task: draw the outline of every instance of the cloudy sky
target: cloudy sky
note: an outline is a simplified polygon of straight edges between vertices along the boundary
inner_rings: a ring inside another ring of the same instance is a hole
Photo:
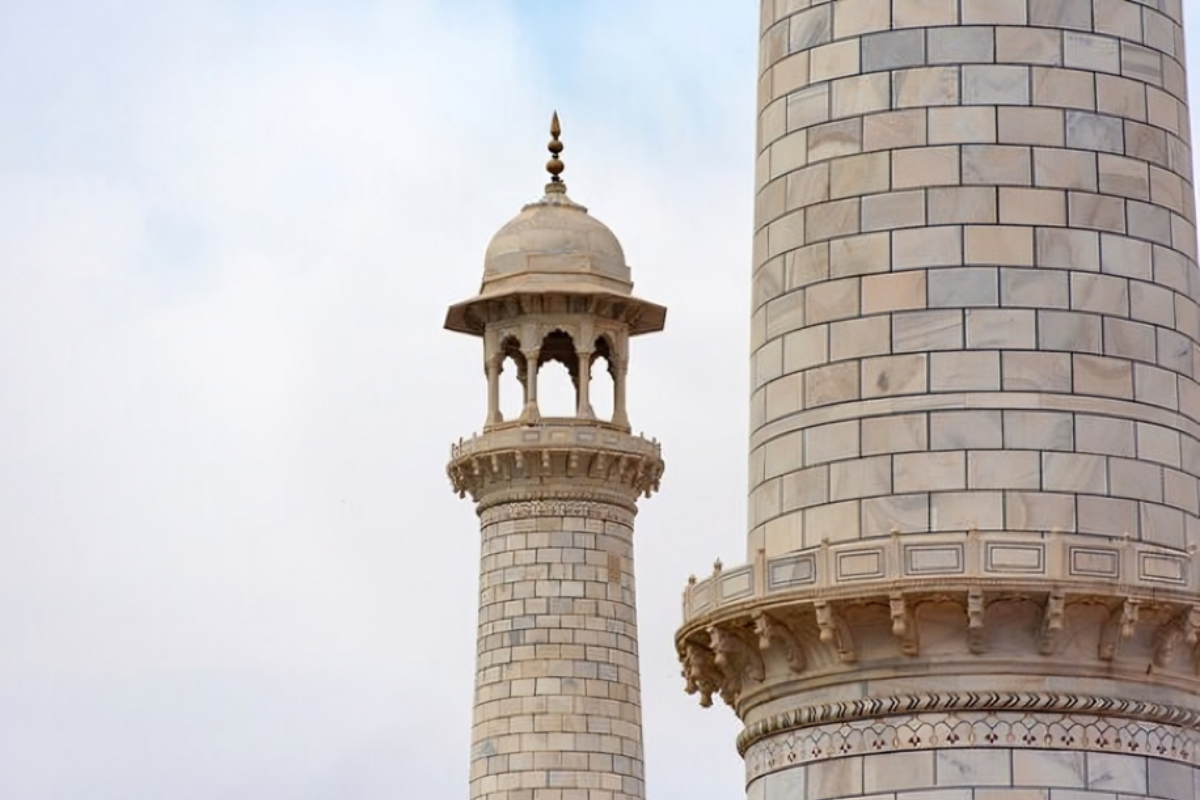
[[[365,799],[466,796],[479,537],[471,504],[452,495],[443,471],[450,442],[479,428],[486,398],[478,342],[440,330],[445,307],[475,292],[488,237],[541,190],[548,113],[562,113],[570,193],[623,238],[640,294],[670,307],[667,332],[638,341],[630,371],[633,426],[663,440],[668,464],[663,490],[638,517],[638,571],[649,792],[656,798],[729,799],[741,791],[735,720],[725,708],[701,711],[682,689],[671,641],[686,575],[743,559],[749,271],[756,3],[724,0],[439,0],[172,0],[0,0],[0,797],[16,800]]]

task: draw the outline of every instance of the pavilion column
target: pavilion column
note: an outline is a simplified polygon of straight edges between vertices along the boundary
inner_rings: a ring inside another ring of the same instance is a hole
[[[626,389],[627,361],[623,358],[616,358],[612,360],[614,387],[614,399],[613,424],[628,427],[629,421],[626,406]]]
[[[591,360],[593,351],[581,349],[576,351],[578,359],[577,414],[578,418],[591,419],[595,417],[590,401]]]
[[[527,422],[534,422],[540,420],[540,412],[538,406],[537,390],[538,380],[540,348],[523,352],[526,362],[524,385],[525,391],[525,405],[522,414],[522,419]]]
[[[485,367],[488,382],[487,405],[487,425],[494,425],[503,422],[503,417],[500,410],[499,394],[500,396],[499,384],[503,366],[500,358],[493,358],[488,361]]]

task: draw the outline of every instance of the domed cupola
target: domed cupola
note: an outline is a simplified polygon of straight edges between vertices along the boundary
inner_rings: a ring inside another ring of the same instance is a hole
[[[483,281],[480,295],[485,297],[523,291],[605,292],[627,296],[631,294],[632,282],[622,247],[616,237],[608,227],[588,214],[585,207],[574,202],[566,195],[565,184],[559,179],[548,184],[544,198],[528,205],[493,237],[486,252]]]
[[[445,320],[446,329],[483,337],[489,386],[487,426],[505,423],[499,411],[499,376],[506,359],[515,361],[526,399],[519,422],[530,425],[541,419],[537,404],[537,372],[546,361],[559,360],[567,369],[577,390],[577,419],[595,420],[588,395],[592,362],[602,357],[608,362],[614,385],[612,426],[629,428],[624,399],[628,337],[664,329],[666,308],[632,296],[633,283],[622,246],[611,230],[566,195],[558,114],[553,115],[547,169],[551,176],[542,199],[527,205],[494,236],[487,248],[480,294],[450,307]]]

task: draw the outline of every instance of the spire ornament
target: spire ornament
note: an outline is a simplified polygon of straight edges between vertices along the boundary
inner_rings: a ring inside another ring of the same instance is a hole
[[[566,187],[562,180],[561,175],[565,168],[563,161],[559,157],[564,148],[559,138],[561,134],[561,126],[556,110],[552,116],[550,128],[551,138],[548,147],[551,157],[545,166],[551,177],[551,181],[546,188],[547,193],[565,193]]]

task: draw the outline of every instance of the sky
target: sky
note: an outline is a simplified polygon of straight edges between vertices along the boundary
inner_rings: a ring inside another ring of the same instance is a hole
[[[377,799],[466,796],[480,542],[472,504],[453,495],[445,471],[451,442],[480,428],[487,401],[479,341],[441,330],[446,307],[477,292],[488,238],[543,189],[550,112],[560,111],[570,193],[622,237],[640,295],[671,307],[667,331],[635,343],[629,409],[635,427],[663,441],[668,465],[661,495],[642,504],[637,545],[648,786],[655,797],[727,798],[741,791],[735,717],[726,709],[701,710],[684,691],[672,643],[687,574],[742,559],[756,10],[729,3],[267,0],[0,2],[0,796],[6,800]]]
[[[661,495],[642,503],[636,540],[648,790],[651,797],[714,800],[741,794],[736,720],[727,708],[702,709],[684,693],[672,641],[686,576],[744,560],[750,256],[757,8],[749,1],[350,0],[0,1],[0,797],[16,800],[365,799],[466,796],[478,570],[478,526],[470,503],[453,495],[444,471],[451,442],[480,428],[486,399],[479,341],[441,330],[445,307],[476,292],[490,235],[541,192],[549,112],[560,111],[570,193],[621,236],[641,296],[670,307],[666,332],[635,340],[628,401],[634,428],[662,440],[667,464]]]

